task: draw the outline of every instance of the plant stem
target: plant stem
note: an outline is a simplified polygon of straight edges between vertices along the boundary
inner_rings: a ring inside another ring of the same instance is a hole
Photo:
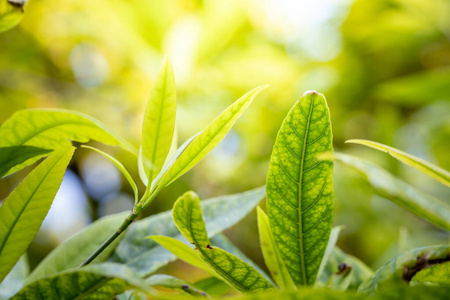
[[[106,241],[102,243],[102,245],[98,248],[82,263],[77,267],[79,268],[89,264],[90,263],[102,252],[118,237],[125,231],[128,227],[138,216],[140,212],[136,212],[133,210],[123,222],[119,228],[119,229],[114,232]]]

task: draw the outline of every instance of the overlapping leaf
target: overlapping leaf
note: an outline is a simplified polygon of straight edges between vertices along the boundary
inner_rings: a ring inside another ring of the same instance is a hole
[[[1,33],[10,29],[17,25],[23,18],[24,14],[24,7],[27,1],[25,0],[0,0],[0,33]]]
[[[221,278],[230,285],[239,291],[245,292],[266,290],[274,287],[265,278],[252,267],[237,257],[219,248],[211,246],[211,243],[208,237],[200,206],[200,200],[196,194],[192,192],[187,192],[176,201],[173,208],[173,218],[175,223],[180,231],[187,240],[195,245],[199,257]]]
[[[26,278],[29,274],[29,268],[27,256],[25,253],[19,260],[16,264],[11,271],[0,284],[0,300],[6,300],[11,298],[15,294],[24,286]]]
[[[416,169],[440,182],[450,187],[450,173],[447,171],[431,163],[407,153],[392,147],[379,143],[367,140],[362,140],[354,139],[346,141],[346,143],[354,143],[364,145],[387,153],[406,164]]]
[[[0,178],[11,172],[9,171],[16,166],[21,164],[30,159],[34,157],[40,157],[52,151],[45,149],[36,147],[28,146],[15,146],[11,147],[4,147],[0,148]]]
[[[418,190],[399,179],[383,169],[365,160],[352,156],[340,153],[335,153],[334,158],[358,171],[373,188],[376,193],[385,198],[390,200],[400,206],[440,227],[450,230],[450,206],[446,203],[439,200]]]
[[[427,284],[434,284],[450,286],[450,257],[449,260],[444,262],[433,265],[427,268],[421,270],[412,277],[411,281],[412,284],[416,284],[420,283]]]
[[[316,158],[319,153],[332,151],[332,136],[329,110],[324,96],[313,91],[305,93],[289,112],[278,133],[271,158],[267,180],[267,204],[270,226],[278,248],[292,279],[297,286],[314,284],[316,277],[328,240],[331,229],[334,206],[334,200],[332,177],[333,164],[328,161],[323,161]]]
[[[67,166],[72,157],[74,151],[74,147],[70,147],[63,150],[56,152],[49,157],[31,172],[11,193],[0,208],[0,282],[5,277],[22,255],[37,233],[50,207],[62,181]]]
[[[210,295],[199,289],[194,285],[190,283],[175,277],[161,274],[157,274],[150,277],[144,281],[150,286],[157,286],[162,287],[173,290],[177,290],[182,291],[190,295],[195,296],[201,296],[205,297]]]
[[[83,143],[93,140],[109,145],[120,146],[133,153],[137,153],[136,149],[125,140],[111,132],[108,128],[92,117],[76,112],[67,110],[45,109],[30,109],[17,112],[4,122],[0,128],[0,147],[9,147],[25,145],[54,150],[66,148],[71,145],[70,140]],[[6,175],[17,171],[33,163],[43,156],[42,154],[29,159],[22,163],[10,169]]]

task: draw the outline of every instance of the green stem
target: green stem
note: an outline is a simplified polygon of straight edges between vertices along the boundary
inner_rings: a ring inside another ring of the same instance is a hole
[[[141,209],[138,210],[140,211],[137,211],[133,210],[123,222],[119,228],[119,229],[114,232],[106,241],[102,243],[102,245],[93,252],[84,262],[80,264],[78,268],[82,267],[89,264],[90,263],[102,252],[117,238],[125,231],[138,216],[140,213]]]

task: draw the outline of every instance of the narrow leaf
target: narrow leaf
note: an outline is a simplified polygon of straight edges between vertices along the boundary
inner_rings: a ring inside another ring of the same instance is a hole
[[[217,117],[201,132],[195,137],[178,157],[176,160],[160,178],[158,184],[158,188],[161,189],[168,185],[189,170],[208,154],[225,136],[242,113],[246,110],[258,93],[268,86],[262,86],[254,89],[245,94],[230,106]]]
[[[95,119],[91,117],[75,111],[50,109],[30,109],[18,111],[2,124],[0,128],[0,147],[8,147],[25,145],[54,150],[64,149],[71,145],[71,141],[83,143],[93,140],[106,144],[106,145],[119,146],[133,153],[137,153],[137,150],[125,140],[111,132],[108,128]],[[32,164],[44,155],[40,155],[29,159],[23,163],[12,168],[8,173],[9,174],[16,172],[25,167]]]
[[[27,256],[25,253],[19,260],[16,264],[11,271],[0,284],[0,299],[3,300],[9,299],[21,289],[24,285],[27,277],[29,273],[29,268]]]
[[[27,279],[27,284],[46,277],[52,276],[60,272],[77,267],[110,236],[111,232],[116,229],[127,216],[129,212],[125,212],[101,218],[66,240],[57,247],[40,262]],[[94,262],[101,261],[106,258],[105,256],[109,255],[113,249],[110,245]]]
[[[24,13],[24,8],[26,4],[27,0],[0,0],[0,33],[1,33],[10,29],[17,25],[23,19]]]
[[[216,274],[210,270],[199,257],[195,251],[187,245],[181,241],[170,237],[162,236],[150,236],[147,238],[150,238],[182,260],[209,273],[214,276]]]
[[[433,265],[428,268],[423,269],[416,274],[411,280],[411,284],[416,284],[420,283],[427,284],[434,284],[450,286],[450,261],[440,263]]]
[[[129,173],[120,161],[108,154],[94,147],[84,145],[80,146],[84,148],[90,149],[102,155],[107,158],[113,163],[114,163],[124,176],[130,185],[133,190],[134,194],[135,202],[136,204],[138,201],[138,188],[136,184]]]
[[[147,275],[153,273],[159,268],[176,259],[176,256],[166,250],[155,242],[149,239],[145,239],[146,236],[159,235],[169,236],[181,240],[185,240],[178,230],[172,219],[172,211],[167,211],[138,221],[125,232],[123,237],[116,248],[113,256],[141,274]],[[232,195],[228,195],[201,201],[201,205],[203,212],[209,236],[211,237],[234,225],[256,207],[256,205],[264,199],[265,195],[264,186],[247,192]]]
[[[267,216],[262,209],[258,205],[257,209],[258,215],[258,226],[262,251],[266,265],[273,277],[275,281],[281,289],[296,289],[296,287],[292,280],[280,254],[278,250],[270,228],[269,221]]]
[[[267,206],[270,226],[278,248],[292,279],[297,286],[314,284],[328,241],[332,225],[334,202],[333,184],[332,180],[333,164],[329,161],[323,161],[316,158],[319,153],[332,151],[332,136],[329,110],[324,96],[313,91],[309,91],[304,93],[287,115],[278,133],[271,158],[267,180]]]
[[[0,178],[9,173],[12,168],[23,163],[29,159],[36,157],[41,157],[46,154],[52,151],[50,150],[44,149],[36,147],[28,146],[15,146],[11,147],[4,147],[0,148]]]
[[[26,286],[13,297],[12,300],[25,299],[29,300],[52,299],[64,300],[75,299],[112,299],[115,295],[123,292],[128,288],[135,288],[143,290],[148,290],[146,283],[135,273],[123,265],[111,263],[101,263],[103,264],[91,265],[78,269],[66,271],[53,276],[44,278],[34,282]]]
[[[159,73],[153,85],[145,112],[142,133],[142,142],[141,146],[142,152],[142,161],[145,172],[147,178],[147,182],[152,182],[161,169],[169,153],[172,143],[175,128],[176,106],[176,92],[175,81],[172,67],[167,57],[166,57]]]
[[[414,276],[421,270],[435,264],[450,261],[450,245],[441,245],[439,246],[435,246],[419,248],[410,250],[403,253],[394,258],[379,269],[359,287],[358,292],[365,293],[372,293],[379,287],[393,283],[402,284],[409,283]]]
[[[328,283],[327,287],[332,289],[333,290],[346,291],[349,286],[352,280],[352,276],[353,270],[351,266],[349,265],[343,264],[339,270],[338,272],[332,274],[328,282]]]
[[[446,230],[450,230],[450,206],[430,195],[425,194],[404,182],[383,169],[363,159],[340,153],[335,153],[333,158],[351,167],[361,174],[364,178],[372,187],[377,194],[385,198],[390,200],[400,206],[438,226],[445,228]]]
[[[346,143],[352,143],[364,145],[387,153],[404,163],[412,167],[442,183],[445,185],[450,187],[450,172],[447,171],[433,164],[422,159],[397,149],[383,144],[367,140],[362,140],[355,139],[346,141]]]
[[[315,284],[316,288],[320,282],[319,279],[320,278],[323,271],[335,247],[339,234],[343,226],[335,226],[337,227],[333,227],[331,231],[329,240],[319,269],[316,280]]]
[[[187,192],[176,201],[173,208],[173,215],[174,221],[180,231],[187,240],[196,246],[199,257],[226,282],[237,290],[242,292],[259,291],[270,289],[273,287],[267,280],[252,267],[237,257],[217,247],[212,247],[206,231],[205,223],[204,223],[200,204],[200,200],[196,194],[192,192]]]
[[[188,294],[193,296],[197,296],[208,297],[208,294],[201,290],[200,290],[192,284],[178,278],[168,275],[159,274],[149,277],[144,281],[150,286],[156,286],[163,287],[169,289],[177,290],[182,291]]]
[[[208,277],[210,278],[203,279],[199,281],[195,282],[195,286],[204,291],[209,295],[215,297],[220,297],[225,295],[230,288],[230,286],[221,280],[215,277]]]
[[[0,208],[0,282],[5,277],[22,255],[37,233],[49,209],[62,181],[67,166],[74,152],[74,147],[69,148],[54,153],[32,171],[11,193],[5,200],[3,204]]]

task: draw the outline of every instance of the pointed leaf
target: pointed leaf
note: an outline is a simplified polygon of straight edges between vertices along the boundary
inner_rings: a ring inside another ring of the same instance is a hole
[[[29,159],[37,156],[40,157],[52,151],[50,150],[36,147],[28,146],[14,146],[12,147],[4,147],[0,148],[0,178],[11,172],[9,171],[14,168],[14,167],[23,163]]]
[[[34,282],[26,286],[13,297],[12,300],[25,299],[29,300],[52,299],[64,300],[75,299],[112,299],[115,295],[123,292],[128,288],[137,288],[143,290],[149,290],[143,279],[125,266],[119,264],[109,263],[101,263],[103,264],[91,265],[78,269],[66,271],[53,276],[44,278]]]
[[[364,178],[372,187],[377,194],[385,198],[390,200],[400,206],[440,227],[450,230],[450,205],[443,202],[414,188],[383,169],[365,160],[352,156],[339,153],[335,153],[333,158],[351,167],[361,174]]]
[[[29,273],[29,266],[27,256],[25,253],[19,260],[16,264],[11,271],[0,284],[0,299],[3,300],[9,299],[21,289],[24,285],[27,277]]]
[[[147,179],[147,182],[151,182],[161,170],[170,150],[175,128],[176,106],[176,92],[175,81],[172,67],[167,57],[166,57],[159,73],[153,85],[145,112],[142,133],[142,142],[141,146],[142,152],[142,161]]]
[[[159,274],[149,277],[144,281],[150,286],[158,286],[163,287],[168,289],[179,290],[193,296],[197,296],[208,297],[208,295],[204,291],[200,290],[192,284],[178,278],[168,275]]]
[[[127,216],[129,212],[125,212],[101,218],[79,232],[75,234],[66,240],[57,247],[40,262],[27,279],[27,284],[46,277],[52,276],[60,272],[77,267],[110,236],[111,232],[118,228],[118,227]],[[114,249],[110,245],[94,262],[102,261]]]
[[[176,259],[174,255],[166,250],[150,239],[145,239],[146,236],[153,235],[163,235],[173,237],[180,240],[185,240],[179,232],[172,219],[172,211],[167,211],[138,221],[125,232],[123,237],[116,248],[113,256],[117,258],[121,263],[126,263],[127,265],[141,274],[147,275],[153,273],[159,268]],[[264,186],[247,192],[232,195],[228,195],[201,201],[201,205],[209,235],[211,237],[232,226],[248,214],[265,196]]]
[[[332,274],[328,282],[327,287],[332,289],[333,290],[346,291],[349,286],[352,280],[352,277],[353,269],[350,265],[344,264],[340,266],[340,268],[338,272]]]
[[[352,143],[364,145],[387,153],[404,163],[435,179],[436,180],[450,187],[450,172],[447,171],[433,164],[422,159],[397,149],[383,144],[367,140],[362,140],[354,139],[346,141],[346,143]]]
[[[199,257],[220,277],[226,282],[237,290],[242,292],[259,291],[270,289],[274,287],[267,280],[252,267],[237,257],[217,247],[212,247],[206,231],[205,223],[204,222],[200,205],[200,200],[196,194],[192,192],[187,192],[176,201],[173,208],[173,219],[178,228],[185,238],[196,246]]]
[[[23,18],[24,14],[24,7],[26,3],[26,0],[0,0],[0,33],[1,33],[10,29],[17,25]]]
[[[434,284],[450,286],[450,261],[446,261],[448,262],[439,263],[431,266],[427,268],[421,270],[412,278],[411,283],[412,284],[422,283],[427,284]]]
[[[225,295],[230,288],[230,286],[221,280],[215,277],[208,277],[210,278],[203,279],[199,281],[195,282],[195,286],[204,291],[209,295],[215,297],[220,297]]]
[[[75,147],[68,148],[54,153],[32,171],[11,193],[5,200],[0,209],[0,282],[6,276],[32,241],[37,233],[49,209],[62,181],[66,168],[72,157]]]
[[[54,150],[66,148],[71,145],[70,140],[82,143],[86,143],[90,140],[94,140],[108,145],[119,146],[133,153],[137,153],[137,150],[125,140],[111,132],[108,128],[95,119],[91,117],[75,111],[50,109],[31,109],[18,111],[2,124],[0,128],[0,147],[8,147],[25,145]],[[44,155],[40,155],[29,159],[23,163],[12,168],[7,174],[11,174],[35,162]]]
[[[372,293],[379,287],[393,283],[402,284],[406,284],[421,270],[435,264],[450,261],[450,245],[441,245],[439,246],[435,246],[412,249],[401,254],[394,258],[379,269],[368,279],[360,285],[358,292],[365,293]]]
[[[339,234],[343,226],[335,226],[337,227],[333,227],[331,231],[329,240],[319,269],[316,280],[315,285],[316,287],[320,283],[319,278],[320,278],[323,271],[335,247]]]
[[[113,163],[114,163],[124,176],[130,185],[133,190],[134,194],[135,202],[136,204],[138,201],[138,188],[136,184],[129,173],[120,161],[108,154],[94,147],[83,145],[80,147],[90,149],[102,155],[107,158]]]
[[[242,113],[246,110],[258,93],[268,86],[262,86],[254,89],[245,94],[230,106],[211,122],[186,148],[179,156],[175,162],[168,169],[160,179],[158,185],[158,189],[162,189],[189,170],[208,154],[225,136]]]
[[[297,289],[291,278],[287,269],[286,268],[275,243],[270,227],[268,217],[258,205],[257,209],[258,215],[258,226],[262,251],[266,265],[273,277],[275,281],[281,289]]]
[[[290,111],[284,121],[278,133],[271,158],[267,180],[267,206],[270,226],[278,248],[291,277],[296,285],[310,285],[314,284],[327,244],[332,224],[334,204],[333,184],[332,180],[333,164],[328,161],[322,161],[317,158],[318,153],[332,151],[332,136],[329,110],[324,96],[313,91],[307,91]]]

